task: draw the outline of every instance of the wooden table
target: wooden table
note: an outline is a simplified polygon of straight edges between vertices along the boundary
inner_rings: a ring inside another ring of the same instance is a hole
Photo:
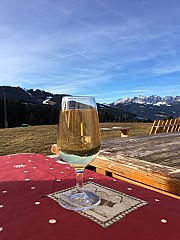
[[[140,184],[144,184],[164,191],[175,195],[180,197],[180,132],[175,132],[173,133],[165,133],[161,134],[140,136],[136,137],[123,138],[116,138],[102,141],[101,151],[98,158],[93,162],[92,162],[90,166],[95,168],[97,172],[108,175],[118,178],[123,178],[126,180],[131,180],[135,181]]]

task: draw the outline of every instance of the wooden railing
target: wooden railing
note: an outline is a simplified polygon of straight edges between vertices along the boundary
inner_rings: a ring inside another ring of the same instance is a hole
[[[152,127],[150,131],[150,134],[164,133],[180,131],[180,118],[175,118],[177,119],[163,120],[155,120]]]

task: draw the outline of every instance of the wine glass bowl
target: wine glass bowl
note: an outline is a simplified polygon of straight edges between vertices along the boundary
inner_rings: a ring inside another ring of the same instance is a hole
[[[63,207],[72,210],[83,210],[90,209],[96,206],[100,203],[100,198],[95,194],[91,192],[83,190],[83,173],[86,166],[96,158],[99,152],[100,148],[100,138],[99,121],[95,99],[94,97],[77,97],[68,96],[64,97],[63,96],[61,109],[59,117],[58,130],[58,137],[57,144],[59,149],[59,153],[62,159],[69,164],[75,169],[76,173],[76,191],[72,191],[65,194],[61,194],[59,201],[59,204]]]

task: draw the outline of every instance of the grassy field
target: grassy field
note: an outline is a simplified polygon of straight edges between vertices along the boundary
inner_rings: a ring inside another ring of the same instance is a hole
[[[39,153],[47,155],[51,155],[51,151],[50,151],[52,144],[56,143],[57,133],[57,125],[45,125],[41,126],[20,127],[14,128],[0,129],[0,155],[5,155],[19,153]],[[99,127],[114,127],[112,126],[128,127],[130,128],[129,132],[129,136],[135,136],[149,134],[152,124],[153,123],[101,123]],[[109,131],[111,132],[102,131],[101,136],[102,140],[104,139],[111,138],[120,137],[119,131]]]

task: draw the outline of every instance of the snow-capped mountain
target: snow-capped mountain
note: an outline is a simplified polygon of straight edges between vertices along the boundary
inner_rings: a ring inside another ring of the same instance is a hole
[[[162,98],[162,97],[155,95],[151,95],[153,96],[138,96],[131,98],[122,98],[112,103],[112,105],[125,104],[131,104],[133,103],[149,105],[157,105],[155,106],[165,105],[169,106],[174,103],[180,103],[180,96],[167,96]]]
[[[155,96],[141,96],[130,98],[126,98],[120,99],[109,105],[116,108],[117,108],[121,110],[127,111],[134,114],[140,118],[145,119],[153,120],[157,119],[176,118],[180,116],[180,96],[167,96],[162,98],[162,97],[154,95]]]

